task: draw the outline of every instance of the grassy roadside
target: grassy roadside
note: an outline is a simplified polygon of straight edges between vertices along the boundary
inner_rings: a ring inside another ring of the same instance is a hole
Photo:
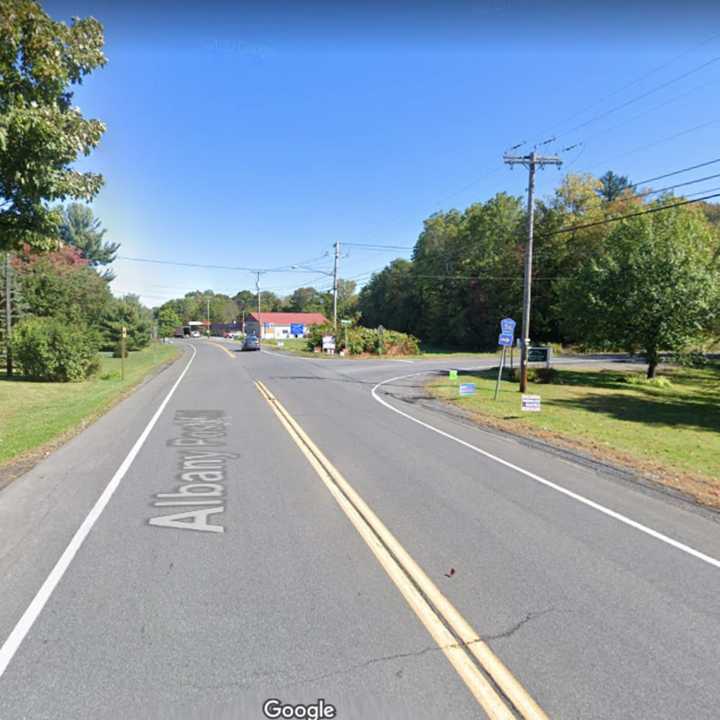
[[[120,359],[102,356],[101,369],[95,377],[80,383],[51,383],[8,379],[0,373],[0,471],[19,459],[56,444],[94,420],[138,384],[153,370],[175,359],[181,351],[178,345],[154,344],[142,351],[130,353],[125,364],[125,380],[120,379]]]
[[[522,412],[516,384],[503,381],[498,401],[493,401],[497,369],[463,376],[455,381],[444,378],[434,378],[427,387],[433,395],[470,412],[479,422],[513,432],[537,437],[553,443],[586,451],[600,459],[628,466],[662,483],[690,494],[705,504],[720,507],[720,364],[701,369],[668,368],[661,374],[668,386],[644,383],[638,374],[614,370],[559,369],[554,384],[529,384],[528,393],[542,396],[542,412],[536,413]],[[474,396],[458,398],[459,382],[475,382],[478,390]]]

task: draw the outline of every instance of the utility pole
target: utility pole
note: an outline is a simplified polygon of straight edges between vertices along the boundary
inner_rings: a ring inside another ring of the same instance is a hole
[[[210,297],[208,296],[206,297],[207,313],[207,336],[209,337],[211,333],[210,332]]]
[[[335,250],[334,257],[333,284],[333,322],[334,330],[337,331],[337,311],[338,289],[338,268],[340,252],[340,244],[337,240],[334,245]]]
[[[9,251],[5,253],[5,329],[6,363],[6,373],[8,377],[13,376],[13,365],[11,347],[10,343],[12,326],[12,279],[11,256]]]
[[[261,306],[260,283],[259,283],[261,272],[256,270],[256,282],[257,302],[257,306],[258,338],[262,338],[262,330],[260,314],[261,310]]]
[[[533,249],[534,215],[534,197],[536,168],[551,165],[561,166],[562,162],[557,156],[542,157],[533,150],[529,155],[521,156],[504,155],[504,163],[512,166],[520,164],[528,168],[529,172],[528,191],[528,238],[525,255],[522,322],[521,333],[520,374],[520,392],[525,393],[527,389],[527,376],[528,354],[530,339],[530,319]]]

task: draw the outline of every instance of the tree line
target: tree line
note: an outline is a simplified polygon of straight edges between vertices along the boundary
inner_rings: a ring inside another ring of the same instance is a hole
[[[209,319],[211,323],[231,323],[258,310],[258,294],[250,290],[241,290],[232,296],[208,290],[203,291],[197,290],[185,294],[184,297],[169,300],[154,310],[161,336],[171,336],[174,329],[191,320],[204,320]],[[333,313],[333,293],[309,286],[296,288],[292,293],[286,296],[280,296],[270,291],[260,291],[260,306],[262,312],[320,312],[327,318],[331,318]],[[353,318],[356,312],[357,302],[356,283],[351,280],[338,279],[338,316]]]
[[[536,201],[531,328],[531,339],[601,349],[613,348],[645,353],[652,377],[662,350],[681,351],[710,344],[720,336],[720,241],[718,205],[703,203],[673,206],[683,199],[666,193],[649,202],[649,192],[637,193],[627,178],[609,172],[599,179],[587,174],[567,175],[551,197]],[[359,294],[358,307],[363,325],[383,326],[417,335],[425,344],[476,350],[495,349],[501,317],[520,319],[523,290],[523,267],[527,233],[527,213],[522,199],[500,192],[490,199],[461,210],[436,213],[425,220],[410,260],[396,259],[372,277]],[[629,216],[613,223],[608,219]]]

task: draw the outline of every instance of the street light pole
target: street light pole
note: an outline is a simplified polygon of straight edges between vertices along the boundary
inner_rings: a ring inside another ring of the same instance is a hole
[[[527,227],[528,235],[525,257],[521,338],[520,367],[520,392],[525,393],[527,389],[527,376],[528,354],[530,339],[530,319],[533,252],[535,175],[537,166],[553,165],[560,166],[563,162],[557,157],[541,157],[533,150],[529,155],[521,156],[504,155],[504,162],[509,165],[521,164],[528,168],[529,172],[528,193],[528,223]]]

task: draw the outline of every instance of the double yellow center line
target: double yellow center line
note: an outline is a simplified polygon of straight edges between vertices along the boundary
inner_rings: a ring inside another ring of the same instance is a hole
[[[517,720],[517,713],[525,720],[548,720],[547,716],[525,689],[405,550],[398,541],[262,382],[256,381],[257,388],[270,405],[280,421],[325,484],[327,488],[447,658],[491,720]]]

